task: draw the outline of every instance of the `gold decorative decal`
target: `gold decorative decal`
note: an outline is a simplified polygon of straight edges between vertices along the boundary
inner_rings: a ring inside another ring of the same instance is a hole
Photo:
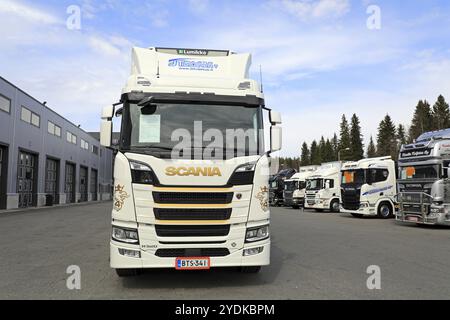
[[[260,188],[260,192],[257,193],[255,197],[257,199],[260,201],[260,204],[263,211],[268,211],[269,207],[269,191],[267,187],[265,186],[264,186]]]
[[[221,176],[221,172],[219,168],[217,167],[167,167],[164,173],[168,176],[176,176],[174,175],[183,176]]]
[[[114,202],[114,208],[116,211],[120,211],[122,209],[125,199],[129,198],[128,192],[124,191],[124,186],[119,184],[115,187]]]

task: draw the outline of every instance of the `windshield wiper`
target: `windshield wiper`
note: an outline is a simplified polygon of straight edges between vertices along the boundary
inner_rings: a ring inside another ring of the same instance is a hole
[[[167,151],[172,151],[173,149],[172,147],[162,146],[152,145],[149,145],[145,146],[134,146],[129,149],[131,150],[135,149],[138,150],[153,149],[157,149]]]

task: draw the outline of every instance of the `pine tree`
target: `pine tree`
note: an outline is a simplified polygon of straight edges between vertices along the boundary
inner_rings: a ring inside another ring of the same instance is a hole
[[[301,156],[300,165],[302,166],[306,166],[310,165],[310,153],[309,148],[306,142],[304,142],[302,146],[301,152]]]
[[[311,164],[314,165],[320,165],[321,163],[320,154],[317,142],[314,140],[311,145],[310,150],[310,154]]]
[[[325,143],[326,143],[323,135],[320,140],[318,148],[319,148],[319,152],[321,161],[324,162],[325,156],[326,158],[325,151],[326,153],[325,146],[326,148]]]
[[[432,113],[433,121],[433,129],[436,130],[440,130],[445,129],[450,127],[450,114],[449,105],[441,94],[438,98],[437,102],[434,104]]]
[[[409,140],[410,142],[416,139],[423,133],[433,130],[433,119],[430,106],[427,101],[420,100],[415,110],[411,126],[409,130]]]
[[[344,150],[350,148],[351,144],[350,133],[349,124],[344,114],[342,118],[340,126],[340,133],[339,148],[338,153],[340,150],[341,154],[341,160],[349,160],[350,156],[350,152]]]
[[[399,124],[397,128],[397,142],[398,140],[397,151],[399,152],[402,145],[408,144],[407,143],[406,132],[405,127],[401,124]]]
[[[334,133],[334,135],[332,139],[331,143],[333,150],[333,156],[332,161],[337,161],[339,148],[339,141],[336,133]]]
[[[328,138],[325,143],[325,149],[323,153],[322,162],[323,163],[325,163],[335,161],[334,151],[332,143]]]
[[[360,125],[360,121],[356,114],[353,114],[351,121],[350,142],[350,160],[358,161],[364,157],[364,147],[362,139],[361,129]]]
[[[390,116],[386,115],[384,119],[380,123],[378,130],[377,145],[377,156],[392,156],[393,159],[397,159],[398,157],[396,128]]]
[[[373,138],[371,135],[367,151],[367,157],[369,158],[373,158],[377,156],[377,154],[376,147],[373,140]]]

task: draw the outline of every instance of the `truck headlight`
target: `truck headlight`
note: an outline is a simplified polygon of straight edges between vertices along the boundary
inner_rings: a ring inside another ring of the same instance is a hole
[[[147,165],[139,162],[131,161],[130,162],[131,173],[132,179],[132,183],[143,184],[152,184],[154,183],[153,178],[153,172],[151,168]]]
[[[248,185],[253,184],[254,175],[256,166],[256,162],[250,162],[252,163],[248,163],[238,166],[233,173],[228,182],[228,185]]]
[[[254,242],[264,240],[268,238],[269,238],[269,225],[265,225],[265,226],[251,228],[247,228],[245,241],[246,243],[250,242]]]
[[[369,203],[363,202],[361,203],[360,204],[360,208],[368,208],[369,207]]]
[[[431,208],[430,211],[430,213],[435,214],[443,213],[444,212],[444,208]]]
[[[125,243],[134,244],[139,244],[138,230],[134,229],[130,229],[119,227],[113,226],[112,229],[112,239],[116,241]]]

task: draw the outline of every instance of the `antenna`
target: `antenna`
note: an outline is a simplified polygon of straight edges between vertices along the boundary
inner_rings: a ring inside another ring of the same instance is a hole
[[[260,89],[261,93],[265,92],[263,90],[263,82],[262,71],[262,67],[260,64],[259,68],[260,66],[259,70],[260,68],[259,72],[260,70]]]

